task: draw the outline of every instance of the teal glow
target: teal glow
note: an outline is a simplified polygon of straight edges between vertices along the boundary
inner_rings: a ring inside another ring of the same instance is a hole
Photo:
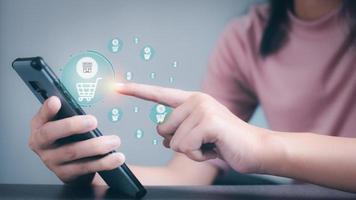
[[[123,117],[123,113],[122,109],[118,107],[115,107],[111,109],[108,113],[108,118],[111,122],[115,123],[119,122],[122,118]]]
[[[155,57],[155,53],[156,53],[154,49],[155,48],[150,47],[152,46],[147,45],[145,46],[141,49],[140,54],[141,59],[145,61],[149,61],[153,59]]]
[[[122,49],[124,45],[123,41],[121,39],[117,38],[111,38],[113,39],[109,40],[107,47],[109,51],[115,54],[120,52]]]
[[[153,123],[157,124],[164,123],[167,119],[172,111],[172,109],[171,107],[160,104],[157,104],[152,107],[150,112],[149,117]],[[158,111],[161,109],[156,109],[160,106],[164,106],[164,110],[161,110],[161,112]]]
[[[99,53],[95,51],[86,51],[71,56],[68,62],[63,68],[61,79],[62,82],[67,89],[78,103],[80,105],[84,107],[91,106],[100,101],[107,95],[112,92],[112,85],[115,80],[115,75],[113,67],[110,61],[106,57]],[[77,73],[76,66],[79,60],[85,57],[89,57],[95,60],[98,66],[98,70],[95,76],[89,79],[84,79]],[[83,98],[83,92],[81,95],[78,87],[82,86],[88,89],[88,84],[91,84],[93,90],[95,86],[95,91],[90,92],[93,96],[86,92]],[[88,100],[88,95],[93,97]],[[96,85],[92,83],[97,83]]]

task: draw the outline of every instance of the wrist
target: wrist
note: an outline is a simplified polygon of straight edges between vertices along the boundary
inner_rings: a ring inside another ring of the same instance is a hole
[[[287,158],[286,149],[282,141],[282,137],[281,137],[280,133],[273,131],[265,129],[259,128],[257,128],[260,135],[260,147],[259,166],[260,166],[257,172],[256,173],[275,175],[279,175],[283,171],[285,163]]]

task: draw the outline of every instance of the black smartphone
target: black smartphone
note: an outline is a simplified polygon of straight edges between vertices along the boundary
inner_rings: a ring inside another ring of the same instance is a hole
[[[54,120],[61,119],[77,115],[85,115],[84,111],[77,103],[50,68],[41,57],[32,57],[30,58],[18,58],[13,61],[12,66],[13,68],[41,103],[42,103],[49,97],[56,96],[60,99],[62,106],[60,110],[57,114]],[[121,193],[131,197],[140,198],[146,194],[146,190],[126,165],[124,164],[113,170],[98,172],[99,174],[110,187],[111,188]],[[85,140],[96,137],[102,136],[102,133],[97,129],[83,134],[74,135],[58,140],[57,143],[62,144]]]

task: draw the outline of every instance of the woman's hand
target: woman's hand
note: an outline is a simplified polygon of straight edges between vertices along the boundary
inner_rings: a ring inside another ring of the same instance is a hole
[[[117,84],[117,91],[122,94],[129,95],[167,105],[175,109],[165,121],[157,126],[157,131],[164,138],[163,145],[183,154],[196,161],[203,161],[219,157],[225,160],[234,169],[241,172],[255,172],[259,171],[261,154],[262,150],[261,134],[254,128],[241,120],[233,114],[224,106],[208,95],[200,92],[190,92],[174,89],[131,83],[125,84]],[[213,148],[209,149],[202,148],[204,144],[213,144]]]
[[[105,136],[59,146],[54,141],[71,135],[84,133],[92,130],[96,128],[97,124],[95,117],[89,115],[83,116],[77,116],[55,121],[50,121],[54,117],[61,107],[60,100],[56,97],[50,97],[43,105],[38,113],[33,117],[31,124],[31,133],[29,141],[29,147],[39,156],[46,166],[58,176],[64,183],[77,183],[77,182],[90,184],[96,171],[108,170],[113,169],[124,163],[125,158],[122,153],[112,153],[100,158],[88,158],[94,156],[106,154],[120,146],[120,139],[117,135]]]

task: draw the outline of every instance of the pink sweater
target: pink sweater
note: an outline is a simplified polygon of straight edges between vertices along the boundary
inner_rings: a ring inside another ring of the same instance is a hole
[[[263,59],[259,54],[259,48],[264,26],[266,22],[267,6],[260,6],[252,9],[248,15],[231,23],[223,33],[211,58],[208,71],[203,84],[203,91],[209,94],[226,106],[235,114],[243,120],[249,120],[257,105],[260,104],[266,115],[270,128],[274,130],[292,132],[310,132],[327,135],[350,137],[356,137],[356,44],[350,44],[345,41],[348,33],[348,23],[339,15],[340,9],[334,11],[318,20],[309,22],[298,19],[291,12],[289,15],[291,28],[287,42],[278,52]],[[213,161],[213,163],[225,168],[222,163]]]

